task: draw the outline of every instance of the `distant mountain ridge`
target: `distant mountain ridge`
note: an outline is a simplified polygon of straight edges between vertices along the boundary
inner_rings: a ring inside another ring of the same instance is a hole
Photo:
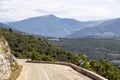
[[[10,28],[10,27],[2,23],[0,23],[0,27],[9,28]]]
[[[11,27],[5,24],[1,23],[0,24],[0,28],[11,29]],[[24,34],[29,34],[24,32],[17,30],[19,29],[12,29],[13,31],[18,32]],[[39,36],[40,36],[40,35],[39,34]]]
[[[12,28],[26,33],[40,35],[44,36],[57,37],[64,37],[73,33],[84,28],[89,27],[96,26],[102,23],[104,21],[93,21],[83,22],[72,19],[64,18],[59,18],[53,15],[47,15],[45,16],[35,17],[19,21],[13,22],[8,23],[7,25],[8,25]]]
[[[120,37],[120,18],[115,19],[106,21],[99,25],[91,28],[92,27],[87,28],[89,27],[80,30],[72,34],[67,36],[69,38],[77,38],[88,37],[92,37],[107,38]]]

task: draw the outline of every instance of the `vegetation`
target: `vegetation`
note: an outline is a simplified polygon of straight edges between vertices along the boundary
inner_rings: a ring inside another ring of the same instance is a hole
[[[11,75],[10,76],[9,80],[16,80],[18,76],[19,76],[22,69],[22,66],[17,64],[16,61],[15,63],[11,65],[12,71]]]
[[[85,61],[81,66],[96,73],[103,76],[109,80],[120,80],[120,72],[119,68],[114,67],[113,65],[108,62],[108,60],[102,59],[97,62],[96,60],[90,60],[89,62]]]
[[[49,44],[48,42],[40,38],[38,38],[34,36],[29,35],[16,32],[15,32],[10,29],[8,29],[0,28],[0,31],[8,42],[14,56],[18,57],[19,58],[30,58],[34,60],[36,59],[37,60],[45,60],[56,61],[54,60],[61,61],[71,62],[73,61],[69,58],[73,58],[76,57],[69,52],[63,49],[57,47],[57,46]]]
[[[57,45],[62,48],[63,48],[72,52],[75,52],[81,54],[86,53],[86,54],[88,57],[88,59],[94,59],[98,61],[103,58],[104,59],[108,59],[109,61],[116,60],[120,60],[120,40],[118,39],[104,39],[88,38],[83,38],[79,39],[60,39],[60,41],[50,41],[48,42],[53,43]],[[117,63],[115,64],[114,62],[114,65],[118,66],[119,64],[120,66],[120,63],[115,62]]]
[[[71,53],[63,49],[57,47],[57,46],[50,44],[46,41],[40,38],[35,37],[30,35],[27,35],[12,31],[13,30],[9,29],[0,28],[0,31],[3,36],[4,34],[4,36],[8,42],[13,54],[15,54],[13,55],[19,58],[32,58],[30,59],[35,60],[52,61],[57,61],[55,60],[59,61],[70,62],[87,69],[95,72],[109,79],[110,80],[120,80],[120,67],[117,68],[115,67],[106,60],[101,59],[99,62],[98,62],[94,60],[88,60],[87,56],[86,54],[80,55],[79,55],[76,53]]]

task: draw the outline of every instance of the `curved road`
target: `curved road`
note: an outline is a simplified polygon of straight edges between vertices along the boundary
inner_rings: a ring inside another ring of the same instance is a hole
[[[27,60],[23,59],[17,59],[17,62],[21,65],[23,65],[23,68],[20,75],[17,80],[93,80],[77,72],[71,68],[72,67],[62,65],[50,64],[34,63],[28,63],[24,62]]]

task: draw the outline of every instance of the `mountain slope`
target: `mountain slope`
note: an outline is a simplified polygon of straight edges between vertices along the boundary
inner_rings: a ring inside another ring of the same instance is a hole
[[[0,32],[5,38],[8,42],[12,51],[12,53],[13,53],[15,57],[24,58],[28,58],[40,60],[55,60],[53,59],[60,61],[66,61],[71,62],[72,60],[75,56],[73,55],[69,52],[63,49],[57,47],[57,46],[50,44],[46,41],[40,38],[35,37],[30,35],[26,35],[16,32],[8,30],[10,29],[1,28],[0,26]],[[71,57],[71,61],[70,59]]]
[[[116,19],[106,21],[103,23],[97,26],[90,28],[92,27],[86,28],[85,28],[74,33],[66,37],[73,38],[78,38],[91,36],[92,37],[109,37],[107,38],[111,37],[109,38],[114,37],[120,37],[120,18]]]
[[[12,52],[16,57],[23,58],[31,58],[33,60],[38,60],[51,61],[55,61],[52,59],[56,59],[57,61],[61,61],[70,62],[83,67],[84,68],[89,69],[87,70],[91,70],[109,79],[110,80],[115,80],[120,79],[120,75],[119,75],[120,73],[118,69],[118,68],[115,67],[109,63],[107,62],[109,61],[103,60],[102,60],[98,62],[92,60],[91,59],[90,64],[86,64],[88,63],[87,57],[88,56],[84,55],[81,56],[77,54],[73,54],[63,49],[58,48],[58,47],[48,43],[48,42],[39,38],[29,35],[25,35],[9,30],[11,29],[7,30],[9,29],[0,28],[0,33],[2,33],[8,42],[12,51]],[[83,63],[81,66],[79,62],[81,59],[83,62]]]
[[[11,72],[11,66],[9,65],[11,65],[9,57],[11,54],[11,52],[7,42],[0,33],[0,80],[8,80],[10,76]]]
[[[6,28],[10,28],[10,27],[2,23],[0,23],[0,27]]]
[[[88,27],[95,26],[100,24],[104,21],[96,21],[82,22],[72,19],[63,18],[59,18],[53,15],[47,15],[45,16],[35,17],[19,21],[6,24],[10,26],[14,29],[16,29],[26,33],[35,34],[44,36],[59,37],[64,37],[83,28]]]
[[[119,50],[120,46],[120,40],[112,39],[103,39],[89,38],[73,39],[61,38],[63,39],[61,39],[58,41],[52,41],[48,40],[48,41],[57,45],[62,48],[63,48],[72,52],[75,52],[81,54],[86,53],[89,59],[94,59],[98,61],[99,59],[104,58],[110,60],[108,61],[116,60],[120,60],[120,48]],[[119,64],[120,65],[120,64],[119,62],[117,65],[116,63],[117,66]]]

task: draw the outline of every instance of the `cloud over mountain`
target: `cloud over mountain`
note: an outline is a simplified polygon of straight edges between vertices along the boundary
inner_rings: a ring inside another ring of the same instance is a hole
[[[30,17],[39,16],[49,14],[54,14],[60,17],[74,18],[78,20],[91,20],[102,19],[111,18],[120,17],[120,11],[119,9],[120,5],[120,0],[0,0],[0,6],[1,4],[0,11],[0,21],[12,20],[13,21],[24,19]]]

